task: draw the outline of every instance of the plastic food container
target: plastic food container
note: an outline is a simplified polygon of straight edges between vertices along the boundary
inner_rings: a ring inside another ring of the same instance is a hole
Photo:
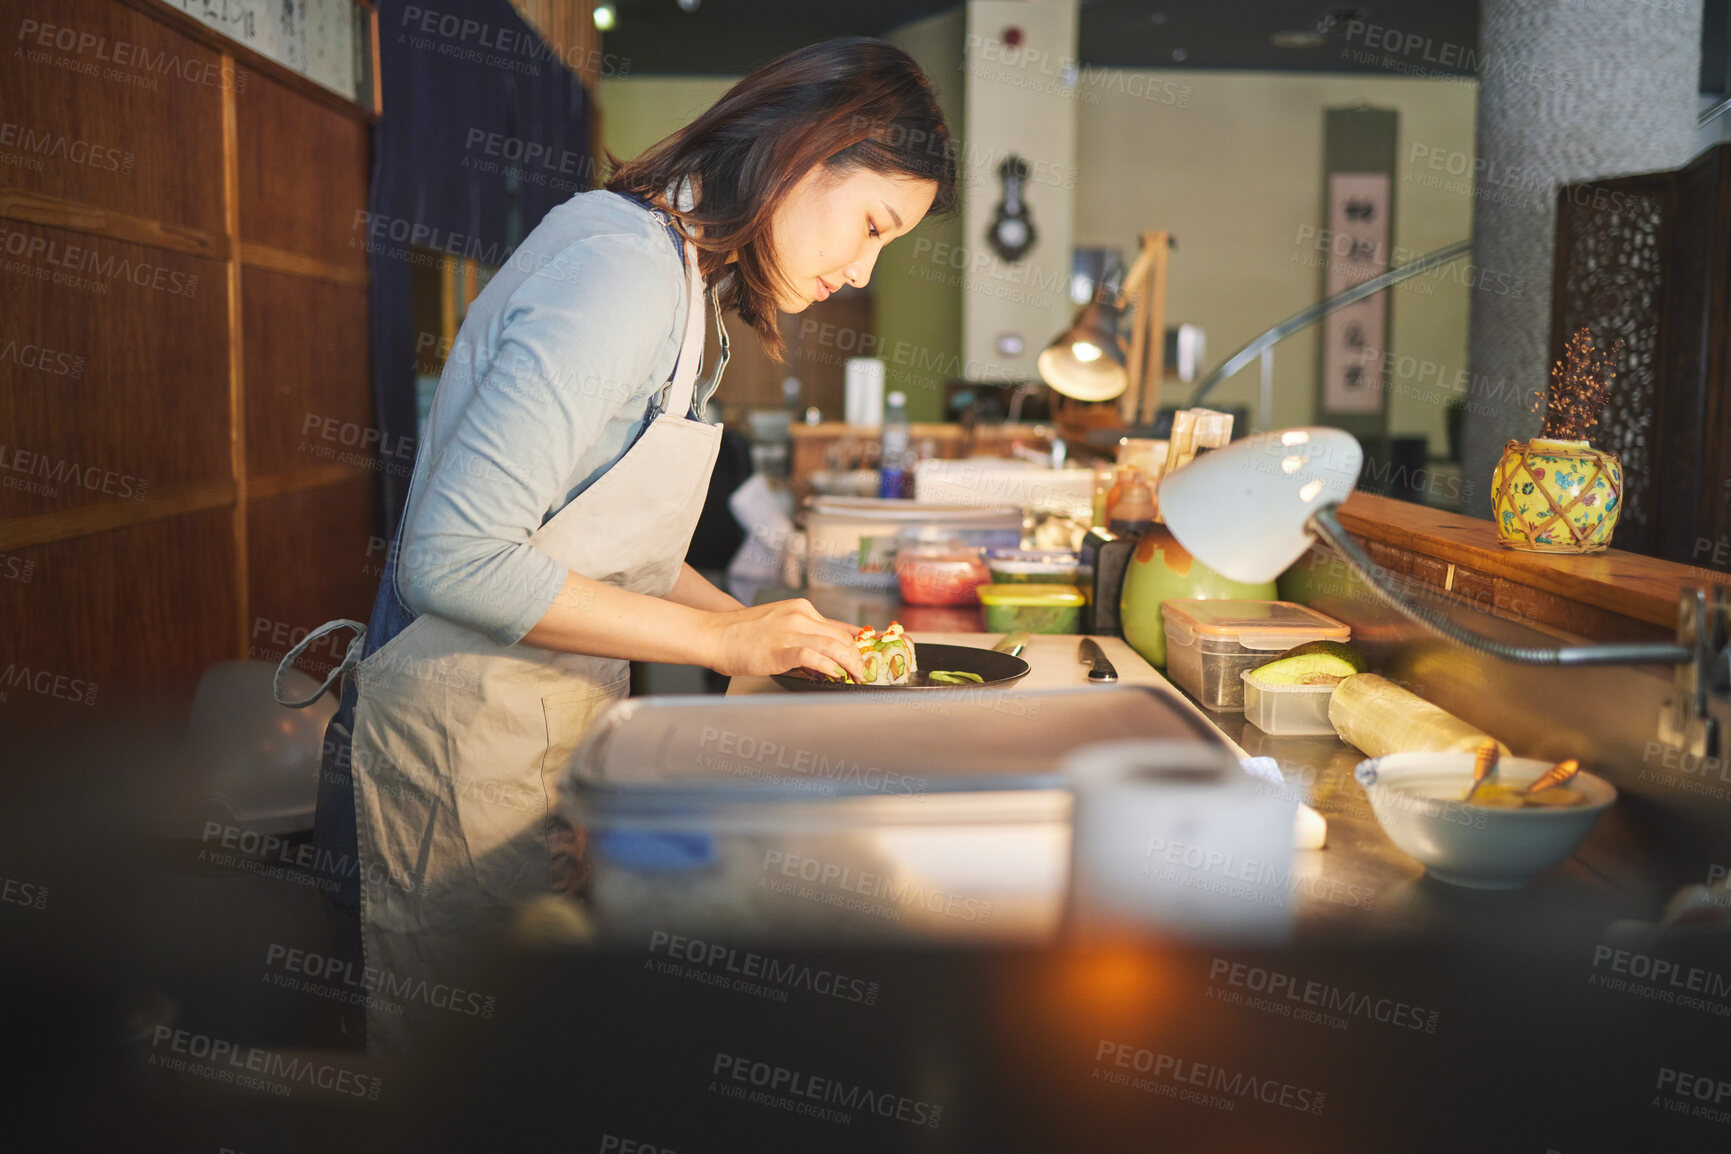
[[[1054,550],[992,549],[985,552],[985,559],[992,582],[999,584],[1077,584],[1079,571],[1079,558],[1075,552]]]
[[[1085,599],[1075,584],[986,584],[978,587],[978,597],[984,609],[986,631],[996,633],[1023,630],[1033,633],[1063,634],[1079,632],[1080,616]]]
[[[893,560],[900,544],[929,535],[939,540],[954,539],[975,547],[1015,547],[1021,542],[1023,515],[1019,507],[946,506],[911,500],[822,497],[814,499],[805,518],[807,534],[807,584],[814,588],[894,589],[899,583]]]
[[[1072,795],[1062,767],[1073,750],[1105,733],[1180,746],[1179,764],[1212,767],[1225,750],[1217,733],[1167,695],[1145,687],[1094,686],[1045,691],[961,690],[939,694],[783,695],[644,697],[618,703],[593,725],[558,776],[561,810],[588,835],[591,876],[587,907],[605,940],[642,942],[654,931],[713,935],[728,941],[1049,940],[1059,931],[1068,887]],[[1122,856],[1136,861],[1140,843]]]
[[[1329,703],[1338,685],[1294,685],[1262,684],[1254,679],[1253,670],[1246,670],[1240,675],[1243,682],[1243,708],[1246,720],[1270,735],[1335,735],[1336,731],[1329,718]]]
[[[899,548],[895,564],[902,601],[910,605],[937,606],[973,605],[977,603],[976,589],[981,585],[990,582],[991,576],[982,560],[979,549],[954,544],[905,546]]]
[[[1207,708],[1219,711],[1241,711],[1246,706],[1242,673],[1301,643],[1320,640],[1350,642],[1351,632],[1349,626],[1307,607],[1284,601],[1172,599],[1162,605],[1167,644],[1167,675]]]

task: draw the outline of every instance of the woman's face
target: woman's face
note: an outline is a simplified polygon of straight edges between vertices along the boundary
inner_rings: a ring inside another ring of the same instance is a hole
[[[778,208],[770,225],[777,263],[788,284],[776,304],[783,313],[798,313],[846,284],[865,286],[883,245],[913,229],[930,208],[938,188],[935,181],[909,176],[890,176],[855,167],[839,172],[821,164],[806,173]]]

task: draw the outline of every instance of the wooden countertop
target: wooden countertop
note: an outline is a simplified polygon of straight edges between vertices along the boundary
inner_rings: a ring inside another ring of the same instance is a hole
[[[1589,555],[1533,553],[1500,547],[1493,522],[1355,491],[1338,512],[1341,524],[1356,537],[1396,546],[1526,585],[1562,597],[1667,629],[1675,629],[1679,597],[1685,589],[1727,583],[1726,574],[1612,549]]]

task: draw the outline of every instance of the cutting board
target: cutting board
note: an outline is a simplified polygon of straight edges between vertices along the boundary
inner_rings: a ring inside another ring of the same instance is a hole
[[[1079,635],[1033,634],[1020,655],[1029,663],[1030,673],[1012,688],[1019,690],[1039,690],[1090,686],[1087,675],[1089,667],[1078,660]],[[1203,720],[1238,757],[1245,757],[1244,751],[1214,725],[1208,714],[1186,697],[1119,637],[1096,637],[1098,643],[1119,674],[1118,685],[1150,686],[1169,698],[1176,707],[1186,710]],[[974,632],[920,632],[907,634],[917,647],[924,642],[990,648],[1002,635]],[[767,676],[732,677],[728,691],[729,696],[757,693],[789,693]],[[918,690],[922,693],[944,692],[939,690]]]

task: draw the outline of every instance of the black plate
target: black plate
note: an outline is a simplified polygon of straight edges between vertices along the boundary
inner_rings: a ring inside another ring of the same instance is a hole
[[[907,684],[896,686],[852,684],[822,680],[806,674],[792,672],[773,675],[773,680],[784,688],[795,691],[879,691],[884,690],[981,688],[972,682],[954,683],[928,681],[927,670],[978,673],[985,687],[1002,687],[1015,683],[1029,672],[1029,664],[1022,658],[988,649],[933,643],[915,643],[915,655],[920,668]]]

